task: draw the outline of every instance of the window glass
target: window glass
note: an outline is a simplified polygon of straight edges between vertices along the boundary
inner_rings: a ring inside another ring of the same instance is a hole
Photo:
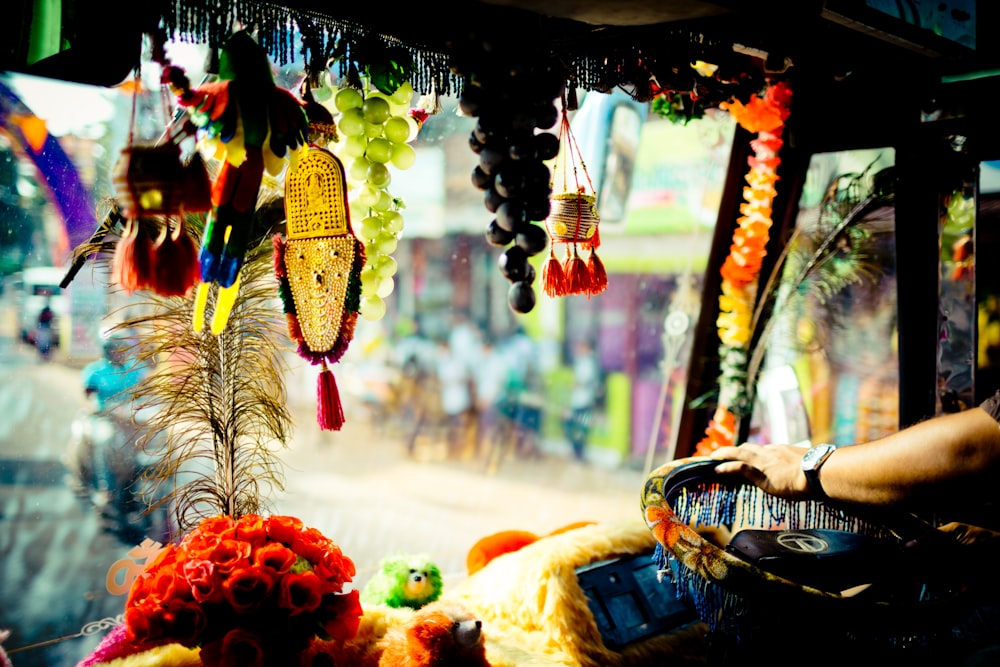
[[[797,222],[774,289],[764,296],[774,308],[761,345],[751,357],[751,373],[758,369],[755,406],[749,440],[757,442],[827,442],[844,445],[875,439],[898,429],[898,357],[894,242],[895,224],[891,172],[894,156],[892,149],[820,154],[813,156],[802,195]]]
[[[606,292],[594,296],[548,297],[536,281],[537,308],[522,316],[507,307],[508,282],[498,269],[499,250],[484,239],[492,215],[469,179],[478,159],[468,146],[475,119],[460,115],[456,99],[443,98],[411,144],[417,153],[414,169],[393,171],[391,188],[406,222],[393,255],[398,265],[381,320],[359,319],[350,349],[334,368],[347,423],[336,433],[317,426],[317,368],[300,357],[285,336],[278,340],[293,431],[280,453],[286,485],[272,496],[270,510],[297,516],[335,540],[357,564],[361,586],[382,557],[398,551],[431,553],[450,579],[465,575],[465,554],[479,538],[504,529],[523,529],[543,535],[571,523],[633,517],[644,477],[643,462],[651,445],[663,457],[681,403],[691,326],[664,330],[667,318],[680,312],[693,323],[734,125],[724,113],[680,125],[651,114],[647,106],[615,97],[608,125],[594,136],[571,116],[609,212],[599,252],[610,278]],[[126,145],[157,142],[176,110],[158,86],[158,69],[149,63],[138,81],[104,89],[9,73],[0,76],[0,273],[3,279],[0,358],[0,552],[5,553],[0,585],[0,626],[13,630],[6,644],[18,666],[73,664],[89,653],[123,609],[127,585],[172,525],[167,514],[144,515],[133,485],[153,460],[134,446],[148,417],[137,404],[110,418],[118,383],[185,361],[195,349],[157,360],[156,370],[132,364],[113,326],[151,312],[142,290],[130,294],[114,282],[110,270],[113,248],[91,257],[72,273],[72,251],[97,231],[116,191],[113,175]],[[571,438],[582,422],[574,416],[574,373],[583,340],[591,343],[597,364],[581,462],[575,461]],[[442,354],[449,349],[466,354],[465,370],[466,409],[454,412]],[[205,48],[171,43],[169,53],[196,86],[204,77]],[[124,354],[127,376],[85,392],[99,362]],[[295,92],[303,74],[300,63],[274,69],[276,83]],[[275,286],[272,318],[285,326]],[[446,444],[456,424],[463,428],[457,448]],[[581,93],[581,102],[596,105],[601,95]],[[125,461],[97,456],[97,451],[121,453]],[[280,196],[281,179],[264,182]]]

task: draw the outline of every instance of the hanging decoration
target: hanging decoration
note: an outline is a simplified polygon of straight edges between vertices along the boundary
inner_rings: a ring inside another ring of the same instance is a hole
[[[393,256],[404,228],[404,201],[391,193],[392,169],[408,170],[416,163],[416,152],[412,145],[427,114],[425,109],[410,106],[414,90],[408,78],[413,65],[405,50],[366,39],[350,45],[341,39],[333,53],[333,61],[340,64],[345,73],[323,102],[335,117],[338,140],[328,146],[345,165],[348,199],[354,220],[360,220],[355,233],[364,245],[364,265],[361,272],[360,315],[369,321],[380,321],[386,314],[385,299],[394,291],[397,262]]]
[[[559,134],[560,152],[553,170],[554,193],[552,197],[552,209],[545,223],[551,242],[549,256],[542,269],[542,283],[547,296],[554,297],[577,294],[596,295],[604,292],[608,283],[606,270],[596,251],[600,244],[599,221],[595,191],[578,145],[572,132],[568,112],[564,98]],[[563,259],[557,257],[555,247],[557,243],[566,247]]]
[[[543,226],[535,223],[545,220],[551,211],[551,174],[547,162],[559,153],[559,137],[548,131],[558,122],[558,111],[554,103],[566,90],[564,74],[558,62],[549,56],[524,49],[521,43],[505,52],[498,51],[501,42],[471,35],[467,45],[456,49],[454,69],[463,75],[464,86],[459,101],[461,113],[478,119],[469,139],[470,148],[480,159],[471,176],[473,185],[484,192],[484,207],[495,216],[486,229],[486,239],[491,245],[507,249],[497,258],[500,271],[509,282],[508,304],[513,313],[529,313],[537,303],[534,287],[536,270],[529,260],[544,251],[548,240]]]
[[[750,167],[743,192],[744,197],[729,253],[721,269],[722,280],[717,323],[720,346],[719,396],[716,410],[703,439],[696,445],[695,452],[703,456],[720,447],[734,444],[739,418],[749,410],[746,381],[747,377],[748,348],[752,337],[752,321],[760,272],[772,223],[772,204],[776,193],[777,171],[785,121],[789,114],[792,92],[787,83],[780,81],[767,86],[762,96],[754,96],[745,105],[736,99],[722,105],[744,129],[757,135],[751,144],[755,154],[747,159]]]
[[[378,321],[384,317],[386,310],[385,299],[394,291],[397,263],[393,256],[404,228],[403,200],[391,194],[391,167],[403,170],[411,168],[416,161],[416,152],[410,144],[416,137],[419,128],[408,107],[414,91],[407,82],[388,95],[361,82],[358,89],[343,80],[332,99],[337,112],[337,127],[342,139],[331,149],[344,159],[350,203],[359,222],[356,234],[364,244],[365,262],[361,275],[362,293],[360,314],[368,321]]]
[[[365,249],[352,231],[346,193],[346,178],[343,165],[332,152],[313,146],[300,161],[297,169],[286,177],[285,207],[287,222],[287,239],[274,235],[274,265],[291,339],[296,343],[298,354],[311,363],[323,366],[318,379],[317,421],[323,430],[340,430],[345,420],[335,379],[327,364],[339,362],[353,338],[361,300],[361,273],[365,260]]]
[[[125,225],[115,248],[111,279],[130,294],[140,289],[148,289],[162,296],[184,296],[198,283],[197,246],[187,230],[184,218],[186,214],[207,212],[211,208],[209,176],[201,156],[196,151],[185,161],[182,157],[181,144],[193,130],[189,125],[169,126],[163,141],[147,145],[135,144],[135,123],[140,80],[137,73],[133,94],[128,140],[114,169],[113,178],[117,199],[109,214]],[[169,119],[169,103],[164,99],[164,117]],[[160,45],[158,51],[160,59],[166,60]]]
[[[292,93],[275,85],[267,53],[243,30],[232,35],[221,49],[218,80],[192,89],[184,72],[176,66],[164,67],[163,77],[197,128],[200,142],[211,149],[222,164],[212,188],[212,208],[208,217],[199,255],[201,283],[197,287],[193,324],[194,331],[202,330],[211,285],[216,285],[218,290],[211,330],[216,336],[224,329],[239,289],[239,276],[253,231],[253,218],[264,172],[276,177],[287,164],[289,169],[294,169],[298,156],[307,146],[308,121],[302,104]]]

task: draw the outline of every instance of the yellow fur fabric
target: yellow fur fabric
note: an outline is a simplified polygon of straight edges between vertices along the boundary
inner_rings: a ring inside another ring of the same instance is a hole
[[[200,658],[200,650],[196,648],[188,648],[178,644],[170,644],[151,649],[147,651],[126,657],[115,659],[105,663],[101,663],[101,667],[203,667]]]
[[[458,601],[482,620],[488,659],[493,667],[565,666],[572,667],[652,667],[707,664],[706,626],[698,623],[629,645],[620,652],[610,650],[604,645],[584,593],[577,580],[576,569],[596,562],[654,550],[655,541],[646,523],[639,518],[591,525],[541,539],[514,552],[501,555],[470,577],[447,587],[441,601]]]

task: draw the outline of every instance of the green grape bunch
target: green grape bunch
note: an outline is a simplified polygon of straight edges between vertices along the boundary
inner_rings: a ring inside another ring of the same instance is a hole
[[[371,322],[384,318],[386,310],[385,300],[394,290],[397,264],[393,256],[404,227],[403,201],[391,194],[392,169],[407,170],[416,162],[416,153],[411,143],[417,136],[419,125],[409,112],[414,91],[409,82],[404,82],[390,95],[363,85],[362,90],[343,82],[330,99],[335,111],[339,141],[332,146],[333,152],[344,162],[348,188],[348,200],[355,233],[365,246],[366,262],[361,271],[362,292],[360,315]]]

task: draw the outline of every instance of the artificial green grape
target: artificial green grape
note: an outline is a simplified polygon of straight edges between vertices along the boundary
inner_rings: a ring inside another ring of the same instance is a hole
[[[409,81],[404,81],[390,96],[390,101],[394,102],[401,105],[408,105],[410,102],[414,93],[412,86]]]
[[[390,141],[394,143],[404,143],[409,139],[411,128],[405,117],[400,115],[394,115],[387,120],[383,127],[384,136]]]
[[[393,234],[383,229],[376,237],[374,243],[379,254],[391,255],[397,249],[398,241],[397,237]]]
[[[364,122],[363,132],[369,139],[383,136],[384,124],[375,124]]]
[[[360,205],[366,208],[371,208],[378,202],[380,194],[380,189],[372,184],[366,182],[359,188],[357,198]]]
[[[380,255],[375,258],[373,265],[373,268],[376,274],[381,278],[389,278],[395,275],[398,269],[397,261],[389,255]]]
[[[344,158],[356,158],[365,154],[368,142],[367,136],[361,134],[347,136],[342,143],[339,152],[340,156]]]
[[[363,105],[364,99],[360,91],[353,88],[347,87],[339,90],[334,98],[335,105],[338,111],[342,113],[350,109],[359,108]]]
[[[388,211],[392,204],[392,198],[385,190],[380,190],[379,199],[372,207],[374,209],[380,212],[384,212]]]
[[[360,230],[361,238],[367,241],[370,241],[375,239],[382,228],[383,224],[381,217],[377,216],[368,216],[363,218],[360,225]]]
[[[393,165],[402,170],[409,169],[415,163],[416,157],[416,153],[411,145],[404,143],[397,143],[392,145],[391,161]]]
[[[407,143],[410,143],[416,139],[418,135],[421,125],[411,116],[407,115],[406,118],[407,122],[410,126],[410,132],[408,140],[407,138]]]
[[[376,321],[381,320],[384,316],[386,311],[386,307],[383,299],[376,294],[372,294],[364,297],[361,301],[359,310],[362,317],[369,321]]]
[[[388,186],[391,180],[391,175],[389,171],[384,165],[377,162],[371,162],[368,167],[366,181],[377,188],[384,188]],[[372,203],[373,204],[377,201],[377,197]]]
[[[361,156],[360,157],[354,158],[347,169],[347,174],[348,178],[354,181],[362,182],[367,180],[368,168],[371,163],[365,157]]]
[[[390,113],[390,109],[389,102],[383,97],[372,94],[364,102],[362,106],[365,121],[374,125],[383,125],[389,117]]]
[[[387,138],[375,138],[370,140],[366,148],[365,155],[370,161],[377,163],[385,163],[390,161],[393,149],[393,145]]]
[[[374,294],[377,289],[380,279],[375,270],[369,267],[365,267],[360,274],[360,281],[363,293],[366,294]]]
[[[382,228],[386,231],[393,234],[398,234],[403,229],[404,221],[402,214],[397,211],[388,211],[382,215]]]
[[[352,108],[343,112],[337,122],[337,129],[345,136],[359,135],[364,133],[365,129],[365,122],[361,110],[357,108]]]
[[[393,292],[395,280],[391,277],[390,277],[380,279],[376,290],[376,294],[383,299],[389,296]]]

